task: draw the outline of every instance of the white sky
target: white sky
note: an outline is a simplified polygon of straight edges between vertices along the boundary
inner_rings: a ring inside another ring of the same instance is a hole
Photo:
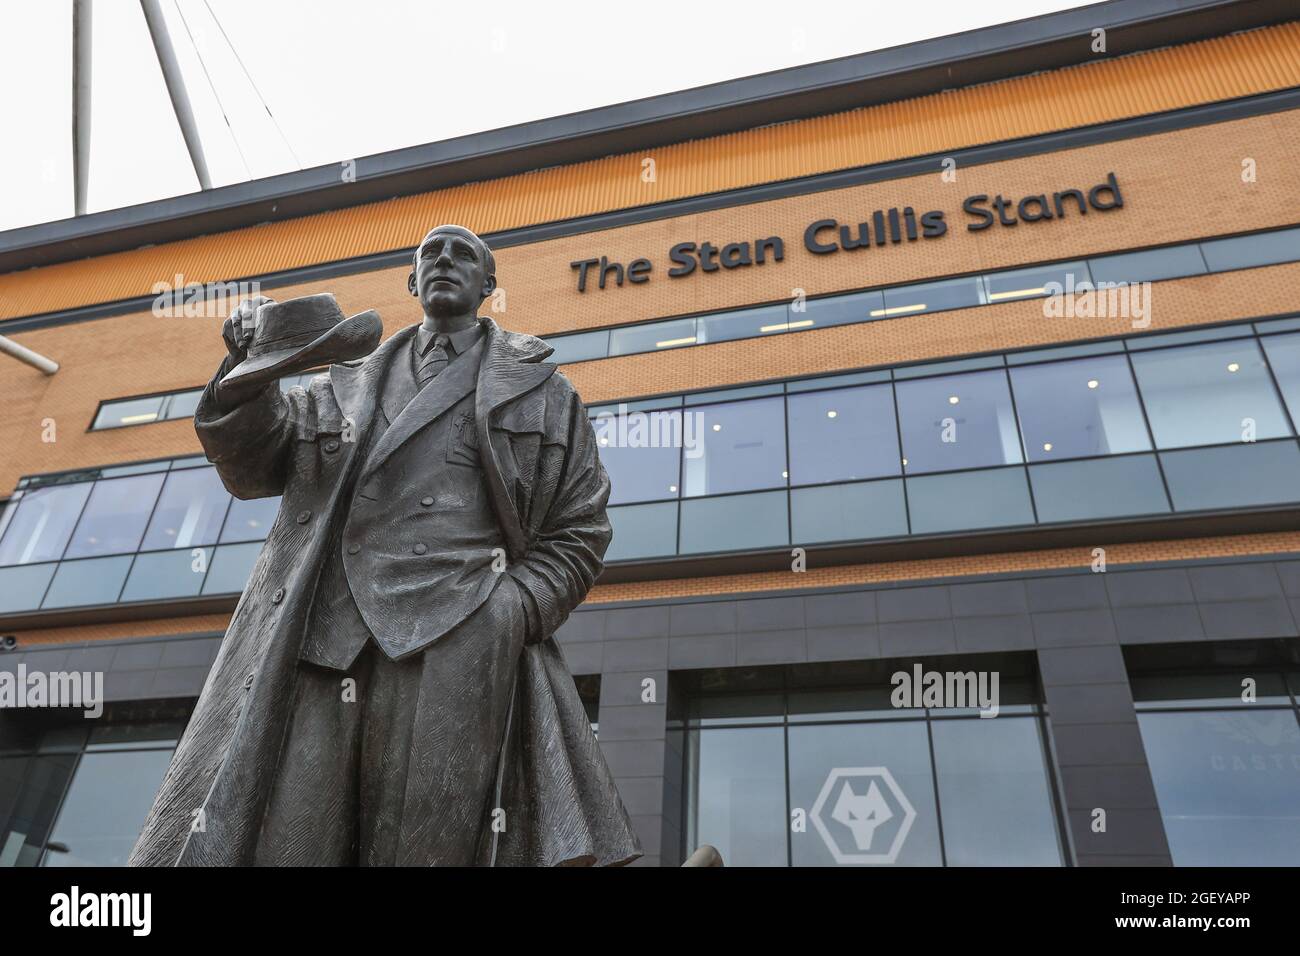
[[[1061,0],[857,0],[715,0],[708,2],[613,0],[468,0],[459,4],[426,0],[161,0],[197,119],[215,186],[778,69],[897,45],[1082,5]],[[71,136],[71,0],[0,0],[0,230],[73,215]],[[197,185],[137,0],[94,0],[93,119],[89,206],[92,212],[197,191]],[[283,131],[280,136],[213,20],[215,13]],[[225,106],[229,129],[211,87]]]

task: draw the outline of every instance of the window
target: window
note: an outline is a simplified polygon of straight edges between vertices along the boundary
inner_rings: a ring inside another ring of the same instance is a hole
[[[1076,261],[1052,266],[1013,270],[985,275],[987,302],[993,303],[1058,294],[1075,288],[1090,281],[1090,274],[1086,262]]]
[[[1026,452],[1031,462],[1116,454],[1149,450],[1151,446],[1137,393],[1125,356],[1118,355],[1012,368],[1010,372]]]
[[[730,495],[684,501],[681,506],[680,552],[684,554],[764,549],[789,543],[787,499],[785,491],[771,491],[751,494]]]
[[[59,725],[26,736],[34,738],[9,751],[0,751],[0,866],[125,866],[168,766],[183,725],[180,719],[166,722],[128,722],[117,720],[94,727]]]
[[[0,566],[59,560],[90,492],[90,483],[78,483],[25,490],[15,506],[12,502],[13,516],[0,542]]]
[[[613,356],[652,351],[695,344],[697,340],[697,324],[695,318],[654,323],[611,330],[610,335],[609,354]]]
[[[625,415],[601,413],[592,420],[600,458],[610,476],[611,484],[610,504],[677,498],[679,494],[681,450],[688,437],[683,434],[683,416],[680,410],[646,412],[630,411]]]
[[[597,358],[605,358],[609,353],[609,334],[608,329],[554,337],[546,341],[556,350],[547,360],[561,364]]]
[[[700,453],[684,455],[684,496],[697,496],[785,486],[787,479],[785,436],[784,401],[780,396],[725,404],[700,406],[691,412],[700,426],[697,430]]]
[[[1211,272],[1217,272],[1300,260],[1300,229],[1287,229],[1271,232],[1211,241],[1200,244],[1207,264]]]
[[[946,280],[892,288],[884,290],[884,309],[871,317],[878,318],[964,308],[985,304],[984,284],[981,277],[976,276],[960,279]]]
[[[1190,661],[1212,657],[1239,663],[1198,671],[1140,667],[1135,651],[1127,651],[1141,734],[1174,864],[1178,866],[1295,866],[1300,860],[1300,718],[1295,701],[1300,689],[1300,672],[1267,654],[1266,649],[1248,642],[1234,642],[1238,646],[1206,645],[1183,649],[1183,668]],[[1255,702],[1243,701],[1244,680],[1254,686]],[[1175,648],[1169,649],[1157,659],[1172,665]]]
[[[1158,448],[1168,448],[1259,440],[1290,435],[1290,429],[1258,345],[1254,339],[1242,339],[1133,353],[1132,360]]]
[[[1292,422],[1300,421],[1300,334],[1266,336],[1261,339],[1270,366],[1289,409]]]
[[[268,535],[278,513],[280,502],[280,496],[246,500],[232,499],[220,537],[221,543],[245,541],[261,541]]]
[[[1094,283],[1130,283],[1162,280],[1206,273],[1207,269],[1198,247],[1195,243],[1186,245],[1097,258],[1088,261]]]
[[[955,670],[1000,669],[1002,711],[995,719],[980,718],[975,710],[893,708],[889,675],[912,665],[877,662],[840,663],[833,670],[816,665],[688,673],[681,678],[686,704],[670,718],[670,731],[684,736],[685,853],[705,843],[717,846],[727,866],[800,866],[859,865],[864,854],[895,865],[997,865],[1060,866],[1063,852],[1034,683],[1027,660],[1010,661],[1010,654],[995,664],[973,660],[926,664]],[[801,831],[789,827],[795,808],[802,810],[808,823]]]
[[[160,473],[96,481],[65,554],[65,558],[72,558],[134,552],[139,544],[165,476]]]
[[[163,404],[166,396],[155,396],[147,398],[126,400],[103,403],[91,428],[96,430],[148,423],[161,420]]]
[[[901,474],[901,468],[892,389],[886,384],[793,395],[788,398],[791,484],[799,485],[864,479]]]
[[[614,507],[607,510],[614,536],[604,560],[610,561],[674,555],[677,548],[677,536],[678,506],[676,502]]]
[[[910,474],[1015,463],[1021,462],[1020,443],[1005,372],[998,370],[899,382],[896,386],[905,471]]]
[[[1166,513],[1170,510],[1155,455],[1131,455],[1113,458],[1031,465],[1028,470],[1039,521],[1044,523],[1091,520],[1149,514]]]
[[[797,315],[788,315],[787,306],[783,305],[760,307],[701,317],[699,321],[699,342],[706,343],[761,336],[788,331],[792,323],[803,318]]]
[[[894,537],[907,534],[908,527],[902,480],[879,480],[846,484],[826,485],[793,489],[790,496],[793,543],[798,544]]]
[[[142,550],[185,548],[216,543],[231,498],[213,467],[171,472],[168,476],[142,545]]]

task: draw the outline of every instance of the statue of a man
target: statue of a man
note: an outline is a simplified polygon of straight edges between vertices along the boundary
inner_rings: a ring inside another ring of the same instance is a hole
[[[639,847],[553,634],[594,583],[612,534],[606,513],[609,485],[582,402],[537,337],[505,331],[476,312],[496,286],[494,256],[478,235],[446,224],[430,231],[416,251],[408,286],[423,308],[423,322],[403,328],[362,360],[334,364],[305,387],[281,393],[279,376],[373,349],[381,332],[374,312],[345,319],[330,295],[255,304],[242,306],[222,329],[229,353],[205,390],[195,416],[197,435],[228,490],[239,499],[284,495],[279,511],[131,859],[143,865],[489,865],[623,864],[640,855]]]

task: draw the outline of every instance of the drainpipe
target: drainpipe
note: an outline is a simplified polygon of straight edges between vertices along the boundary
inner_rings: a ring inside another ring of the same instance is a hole
[[[8,338],[0,335],[0,351],[13,357],[41,371],[46,375],[54,375],[59,369],[59,364],[40,354],[27,348]]]

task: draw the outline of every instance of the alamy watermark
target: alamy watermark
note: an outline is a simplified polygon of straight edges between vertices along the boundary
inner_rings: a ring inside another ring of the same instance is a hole
[[[687,459],[699,459],[704,453],[703,437],[705,426],[703,413],[696,411],[629,412],[626,403],[619,403],[617,413],[606,410],[596,414],[594,426],[599,447],[632,448],[683,448]]]
[[[1073,273],[1067,273],[1065,284],[1054,281],[1044,283],[1043,290],[1048,294],[1043,301],[1043,316],[1049,318],[1129,318],[1133,328],[1147,328],[1151,321],[1151,282],[1081,282],[1076,285]]]
[[[980,718],[995,718],[999,712],[999,689],[1000,677],[998,671],[926,671],[919,663],[914,665],[912,671],[897,671],[891,677],[891,704],[897,708],[942,708],[955,709],[978,708]]]
[[[0,670],[0,709],[23,708],[69,708],[82,709],[86,718],[97,718],[102,716],[104,697],[103,691],[104,675],[102,671],[29,671],[25,663],[20,663],[15,672]]]
[[[161,318],[181,317],[194,318],[226,318],[241,301],[261,295],[260,282],[255,280],[250,281],[208,282],[187,282],[185,276],[176,273],[173,281],[161,280],[153,285],[151,292],[155,296],[151,309],[153,316]]]

